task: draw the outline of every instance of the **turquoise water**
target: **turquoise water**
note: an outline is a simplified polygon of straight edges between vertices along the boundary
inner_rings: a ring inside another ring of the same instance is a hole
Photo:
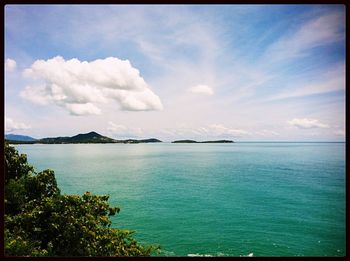
[[[111,218],[115,227],[137,230],[135,236],[142,243],[156,243],[162,246],[161,255],[172,256],[202,255],[223,256],[243,256],[253,253],[254,256],[345,256],[345,143],[245,143],[223,144],[163,144],[77,144],[55,145],[15,145],[19,152],[28,154],[28,161],[35,166],[38,171],[48,168],[55,170],[56,177],[62,193],[81,194],[88,191],[98,194],[110,194],[110,204],[121,207],[121,213]]]

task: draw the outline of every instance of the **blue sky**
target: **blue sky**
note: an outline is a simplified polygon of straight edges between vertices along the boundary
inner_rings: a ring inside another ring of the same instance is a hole
[[[257,140],[345,141],[345,6],[339,5],[135,5],[5,5],[5,132],[29,135],[36,137],[75,135],[93,130],[114,138],[141,138],[156,137],[166,141],[185,138],[200,140],[226,138],[238,141]]]

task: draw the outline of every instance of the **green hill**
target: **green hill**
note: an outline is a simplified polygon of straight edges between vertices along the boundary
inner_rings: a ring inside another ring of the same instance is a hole
[[[46,138],[41,139],[36,143],[42,143],[46,144],[55,143],[113,143],[117,142],[114,139],[103,136],[93,131],[88,133],[83,134],[79,134],[71,137],[64,137]]]
[[[153,138],[149,139],[143,139],[139,140],[135,139],[119,140],[116,141],[119,143],[127,143],[131,144],[146,143],[150,143],[161,142],[163,141]]]
[[[11,134],[6,134],[5,137],[6,140],[17,141],[35,141],[36,139],[32,137],[23,135]]]
[[[171,142],[173,143],[199,143],[197,141],[191,140],[177,140],[175,141]]]
[[[93,131],[88,133],[82,134],[78,134],[74,136],[70,137],[51,137],[34,140],[29,140],[17,139],[13,138],[11,139],[7,137],[8,135],[5,136],[5,140],[13,144],[59,144],[92,143],[116,143],[133,144],[144,143],[163,142],[155,138],[147,139],[141,139],[139,140],[135,139],[117,140],[101,135]],[[16,135],[16,137],[26,137],[21,135]]]

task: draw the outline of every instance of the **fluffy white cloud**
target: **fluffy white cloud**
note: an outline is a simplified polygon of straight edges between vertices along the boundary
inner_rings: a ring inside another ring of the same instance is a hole
[[[18,130],[22,130],[29,129],[30,127],[30,126],[24,123],[14,121],[13,119],[6,117],[5,118],[5,132],[13,132]]]
[[[190,92],[195,93],[209,95],[213,95],[214,93],[213,89],[210,87],[206,85],[198,85],[194,86],[190,88],[189,89]]]
[[[8,58],[5,61],[5,70],[9,72],[11,72],[15,70],[17,66],[17,64],[15,60]]]
[[[24,71],[24,75],[29,78],[41,80],[45,84],[41,84],[26,86],[20,96],[40,105],[55,104],[64,108],[74,115],[100,114],[101,112],[99,105],[114,100],[118,102],[122,110],[140,111],[149,110],[161,110],[163,106],[158,96],[152,92],[150,88],[141,76],[138,70],[132,66],[128,60],[121,60],[114,57],[110,57],[89,62],[85,61],[82,62],[77,59],[65,60],[62,57],[58,56],[46,61],[42,60],[35,61],[32,66]]]
[[[92,103],[80,104],[74,104],[68,103],[67,105],[66,103],[66,108],[74,115],[87,115],[100,114],[101,112],[101,110],[93,104]]]
[[[328,128],[330,127],[326,124],[319,122],[319,120],[315,119],[309,119],[305,118],[301,119],[296,118],[287,122],[289,123],[289,124],[296,127],[300,129],[304,129],[319,128]]]

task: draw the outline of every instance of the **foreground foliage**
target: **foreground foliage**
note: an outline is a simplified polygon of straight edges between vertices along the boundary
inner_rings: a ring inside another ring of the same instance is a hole
[[[45,170],[39,173],[34,173],[34,168],[27,163],[26,155],[18,153],[14,148],[5,143],[5,255],[14,256],[147,256],[160,248],[153,246],[141,246],[132,236],[131,231],[112,228],[109,217],[119,212],[119,208],[111,208],[108,203],[108,196],[99,196],[86,192],[83,196],[73,195],[62,195],[57,185],[53,170]]]

